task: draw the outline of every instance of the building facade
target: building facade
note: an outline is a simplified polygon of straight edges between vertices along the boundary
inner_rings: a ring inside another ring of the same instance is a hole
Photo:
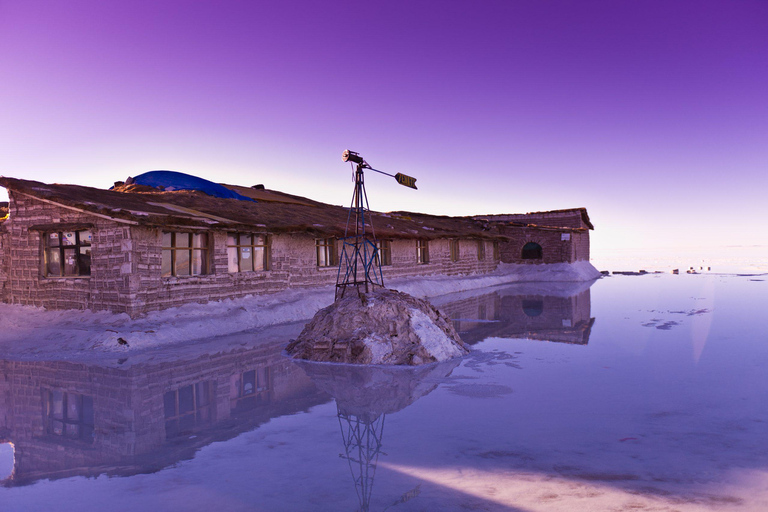
[[[258,202],[213,198],[199,192],[169,192],[145,188],[108,191],[73,185],[53,185],[0,177],[10,196],[6,217],[0,223],[0,299],[7,303],[40,306],[51,309],[85,309],[123,312],[132,316],[187,303],[235,298],[302,287],[335,283],[348,209],[271,191],[236,188],[239,192],[252,195]],[[385,284],[387,279],[438,274],[465,275],[493,272],[500,263],[555,263],[589,260],[589,230],[593,228],[583,208],[523,215],[466,217],[441,217],[405,212],[372,214]]]

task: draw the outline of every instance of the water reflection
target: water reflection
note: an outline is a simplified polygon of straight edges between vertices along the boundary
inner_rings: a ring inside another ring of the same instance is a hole
[[[175,347],[126,367],[113,363],[88,363],[57,361],[0,361],[0,436],[0,471],[0,486],[26,485],[41,479],[58,479],[72,476],[129,475],[153,472],[190,458],[202,447],[255,429],[270,419],[302,411],[335,398],[344,447],[344,456],[349,462],[362,509],[368,510],[377,461],[382,449],[385,416],[401,410],[432,391],[461,361],[420,368],[368,368],[304,363],[300,366],[282,355],[285,337],[252,341],[248,347],[224,350],[216,339],[207,346]],[[524,284],[488,293],[477,291],[437,300],[439,307],[453,318],[463,339],[471,344],[491,336],[537,339],[580,344],[588,343],[591,325],[589,286],[561,283],[543,289]]]
[[[522,338],[584,345],[588,344],[591,331],[595,319],[591,317],[590,283],[528,283],[510,286],[490,293],[465,297],[455,300],[448,296],[449,301],[438,306],[452,318],[456,329],[465,343],[474,344],[489,337],[512,338]]]
[[[281,355],[282,342],[252,349],[205,355],[190,359],[120,368],[64,362],[26,362],[0,361],[0,369],[6,378],[0,382],[0,394],[5,400],[0,406],[0,441],[12,441],[16,448],[15,473],[2,483],[7,486],[28,484],[42,478],[54,479],[77,475],[94,476],[99,474],[128,475],[153,471],[192,457],[197,449],[214,441],[224,440],[253,429],[271,418],[304,410],[311,406],[328,401],[328,396],[316,390],[304,373]]]
[[[340,456],[348,461],[360,505],[360,511],[369,512],[377,461],[383,446],[385,415],[398,412],[433,391],[462,361],[458,359],[438,364],[416,367],[370,367],[307,362],[303,361],[299,363],[316,386],[334,398],[337,406],[337,412],[345,453]]]

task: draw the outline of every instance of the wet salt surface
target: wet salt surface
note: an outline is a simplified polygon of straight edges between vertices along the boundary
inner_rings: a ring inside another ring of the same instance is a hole
[[[528,284],[442,297],[433,301],[452,318],[473,352],[463,360],[417,369],[367,369],[288,361],[280,352],[297,325],[224,339],[168,354],[158,351],[131,363],[2,361],[4,380],[0,380],[0,443],[0,468],[14,468],[0,490],[0,510],[502,510],[768,510],[768,315],[768,285],[753,275],[658,275],[608,277],[593,284]]]

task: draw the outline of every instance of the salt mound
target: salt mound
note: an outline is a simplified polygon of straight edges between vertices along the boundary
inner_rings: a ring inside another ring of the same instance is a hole
[[[296,358],[305,360],[362,364],[402,365],[416,365],[444,361],[467,354],[469,351],[459,337],[450,321],[427,301],[393,290],[382,289],[360,295],[353,293],[318,312],[305,327],[297,339],[291,342],[286,349],[288,354]]]

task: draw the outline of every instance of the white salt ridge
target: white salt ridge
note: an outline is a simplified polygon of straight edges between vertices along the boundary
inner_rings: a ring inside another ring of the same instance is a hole
[[[465,355],[465,354],[454,341],[447,336],[426,314],[417,309],[410,309],[411,318],[410,323],[412,329],[420,339],[422,347],[432,356],[438,361],[444,361]]]
[[[96,351],[106,354],[126,354],[136,350],[232,334],[284,323],[308,320],[319,310],[333,302],[334,286],[324,286],[315,288],[286,290],[278,293],[198,304],[191,304],[152,313],[134,320],[125,314],[72,310],[50,311],[37,307],[0,304],[0,356],[30,359],[49,359],[89,357]],[[404,278],[387,281],[387,286],[420,298],[429,297],[517,282],[589,281],[601,275],[588,261],[570,264],[528,265],[501,264],[498,270],[488,274],[464,276],[450,276],[442,275]],[[122,338],[128,345],[119,343]]]

